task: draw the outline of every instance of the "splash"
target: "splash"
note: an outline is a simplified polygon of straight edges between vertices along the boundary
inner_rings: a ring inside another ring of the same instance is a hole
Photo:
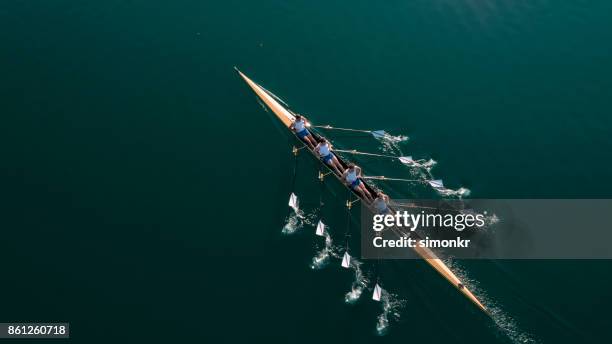
[[[373,131],[372,134],[375,138],[382,141],[386,141],[396,143],[407,141],[409,137],[405,135],[392,135],[383,130],[376,130],[378,131]]]
[[[429,177],[429,179],[433,179],[433,176],[431,175],[431,171],[438,162],[432,159],[427,160],[425,159],[412,160],[412,157],[400,157],[399,160],[405,165],[410,167],[419,169],[422,175]]]
[[[302,211],[298,209],[298,211],[294,212],[287,217],[285,224],[281,232],[286,235],[291,235],[303,228],[304,224],[304,216]]]
[[[490,299],[484,290],[480,289],[477,282],[469,278],[465,272],[455,261],[450,258],[444,260],[444,262],[462,281],[465,286],[472,291],[487,308],[495,325],[496,329],[506,336],[515,344],[538,344],[539,342],[533,335],[525,331],[521,330],[516,322],[511,316],[504,312],[502,308]]]
[[[352,269],[354,273],[354,280],[351,286],[351,290],[345,294],[345,302],[349,304],[353,304],[359,299],[363,292],[369,281],[367,277],[363,272],[361,267],[362,263],[352,256],[350,264],[350,269]]]
[[[400,310],[405,306],[406,301],[401,299],[396,295],[388,292],[383,288],[381,291],[381,297],[382,313],[378,315],[377,319],[376,330],[379,336],[385,335],[388,331],[389,326],[391,321],[395,321],[399,320],[400,316]]]
[[[331,236],[325,228],[323,233],[325,238],[325,246],[312,258],[311,269],[316,270],[322,269],[326,266],[329,261],[330,257],[340,258],[333,245],[333,241]]]
[[[447,197],[456,197],[460,199],[468,196],[471,194],[471,190],[467,188],[461,187],[460,188],[455,190],[447,188],[442,187],[440,188],[433,188],[441,195]]]
[[[380,130],[381,131],[376,131],[372,132],[373,136],[382,144],[381,150],[386,153],[391,153],[395,154],[402,151],[400,149],[400,144],[410,139],[405,135],[392,135],[384,131]]]
[[[431,159],[427,160],[424,159],[416,161],[419,163],[419,167],[421,167],[425,169],[429,172],[431,172],[431,170],[437,163],[438,162],[433,159]]]
[[[500,218],[495,214],[493,214],[485,217],[485,225],[487,226],[491,226],[496,224],[500,222]]]
[[[311,213],[306,214],[299,206],[299,200],[296,195],[295,200],[296,200],[294,204],[289,204],[293,212],[286,218],[285,224],[281,232],[286,235],[291,235],[303,228],[305,224],[313,225],[318,209],[314,209]]]

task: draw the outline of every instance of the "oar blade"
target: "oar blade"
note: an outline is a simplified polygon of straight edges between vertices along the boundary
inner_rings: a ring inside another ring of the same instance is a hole
[[[411,166],[415,164],[416,163],[413,159],[412,156],[403,156],[398,158],[400,161],[402,163],[406,165]]]
[[[293,193],[291,193],[288,204],[291,208],[295,209],[298,208],[298,203],[297,196]]]
[[[324,236],[325,229],[325,225],[320,219],[319,222],[318,222],[315,234],[318,236]]]
[[[444,187],[443,181],[439,179],[440,180],[432,180],[428,181],[428,183],[432,188],[437,189],[443,189]]]
[[[374,288],[373,294],[372,295],[372,299],[379,302],[381,301],[382,291],[382,289],[378,283],[377,283]]]
[[[341,266],[348,269],[350,267],[350,263],[351,257],[348,252],[345,252],[345,253],[342,260]]]
[[[388,134],[383,130],[374,130],[376,131],[371,131],[371,133],[375,138],[380,139],[385,138]]]

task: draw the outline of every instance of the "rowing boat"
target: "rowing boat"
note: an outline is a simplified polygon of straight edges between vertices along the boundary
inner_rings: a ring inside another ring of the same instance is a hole
[[[480,301],[436,254],[428,248],[422,247],[415,247],[414,249],[417,254],[431,266],[463,295],[481,310],[488,315],[490,315],[487,309]],[[234,68],[239,75],[255,93],[258,97],[274,114],[278,120],[290,130],[290,126],[293,122],[296,116],[290,110],[283,106],[277,98],[264,88],[253,81],[235,67]],[[364,180],[362,181],[368,189],[375,194],[374,188]],[[346,168],[347,164],[341,157],[337,156],[340,163]],[[319,134],[311,131],[311,134],[318,140],[322,138]],[[306,146],[307,149],[318,159],[316,152]],[[341,181],[339,176],[332,172],[331,174],[335,176]],[[353,192],[357,197],[362,198],[359,194]],[[327,165],[321,162],[323,166],[328,167]]]

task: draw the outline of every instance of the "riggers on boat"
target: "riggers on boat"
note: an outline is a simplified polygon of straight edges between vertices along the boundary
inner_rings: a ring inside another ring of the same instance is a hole
[[[434,252],[427,248],[421,247],[414,247],[415,252],[431,266],[450,283],[462,294],[480,309],[488,315],[490,315],[487,309],[478,299]],[[295,135],[290,129],[295,119],[295,114],[281,104],[283,102],[264,88],[253,81],[235,67],[234,68],[239,75],[255,93],[262,102],[274,113],[278,120],[282,123]],[[371,194],[376,195],[377,191],[361,177],[360,180]],[[324,138],[319,134],[312,131],[310,132],[317,141],[321,142]],[[338,157],[337,158],[341,165],[346,169],[349,163]],[[304,146],[318,159],[319,158],[316,152],[307,145]],[[329,171],[344,185],[346,185],[339,176],[331,170]],[[348,267],[348,258],[346,265],[344,261],[347,257],[348,253],[343,258],[343,266]],[[351,192],[361,199],[361,195],[351,189]],[[319,159],[323,165],[330,168],[326,165]],[[375,297],[380,299],[380,294]],[[429,181],[430,185],[434,181]],[[435,181],[436,182],[441,183],[441,181]]]

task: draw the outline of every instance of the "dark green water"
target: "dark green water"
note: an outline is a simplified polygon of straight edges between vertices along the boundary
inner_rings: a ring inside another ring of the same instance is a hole
[[[606,198],[612,195],[610,152],[612,82],[610,2],[484,1],[341,2],[151,1],[5,1],[0,4],[0,101],[3,121],[0,126],[2,215],[0,257],[2,263],[0,321],[70,321],[74,342],[238,342],[264,339],[278,342],[505,343],[529,338],[544,343],[609,342],[611,263],[607,261],[541,261],[461,262],[462,270],[477,282],[486,299],[501,311],[496,324],[480,314],[426,266],[417,262],[388,263],[382,272],[387,284],[407,302],[385,336],[376,336],[375,325],[381,307],[365,298],[351,306],[343,301],[353,277],[334,262],[318,272],[308,267],[320,244],[308,227],[292,236],[281,235],[291,183],[292,158],[289,143],[254,99],[253,94],[231,69],[234,64],[316,122],[363,128],[399,128],[412,139],[401,148],[416,157],[431,157],[440,162],[433,171],[452,187],[465,186],[478,198]],[[304,163],[296,188],[303,200],[318,198],[315,165]],[[338,137],[338,145],[367,147],[375,142]],[[397,171],[370,165],[390,176]]]

